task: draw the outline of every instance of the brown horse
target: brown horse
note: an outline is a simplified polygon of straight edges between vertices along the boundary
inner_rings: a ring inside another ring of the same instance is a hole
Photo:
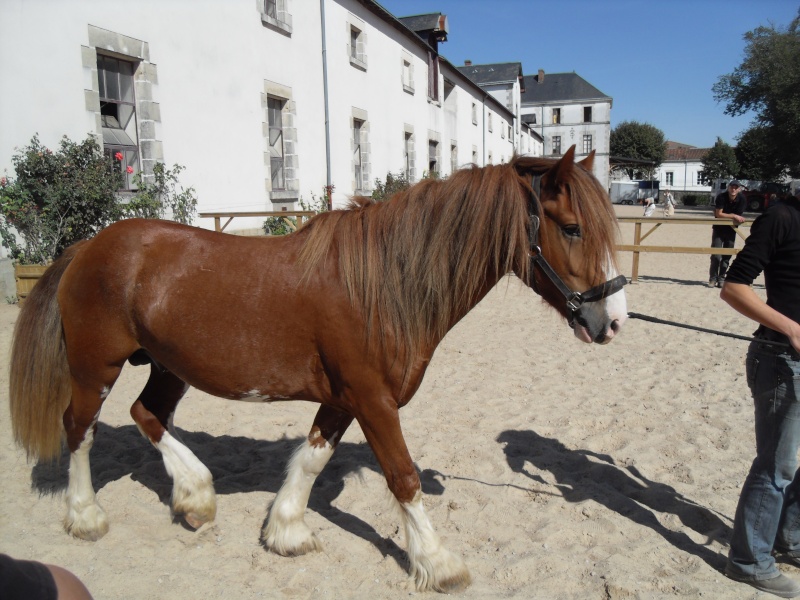
[[[72,246],[48,270],[23,305],[16,326],[11,361],[10,402],[15,439],[33,458],[48,459],[60,454],[63,433],[71,455],[65,528],[80,539],[97,539],[108,531],[108,520],[92,489],[89,455],[101,407],[126,362],[151,365],[151,377],[130,412],[143,435],[162,453],[166,469],[173,480],[172,510],[195,528],[215,518],[215,495],[210,472],[173,433],[172,415],[189,385],[223,398],[261,402],[301,399],[321,404],[308,436],[289,463],[287,476],[271,507],[262,536],[265,546],[282,555],[298,555],[321,547],[303,519],[312,485],[353,419],[358,421],[402,510],[411,572],[419,589],[452,590],[469,584],[470,575],[462,560],[444,548],[423,509],[419,478],[401,432],[398,410],[412,399],[440,340],[510,271],[532,286],[570,322],[579,340],[608,343],[627,317],[625,302],[616,274],[614,259],[616,220],[606,193],[591,174],[592,155],[576,165],[573,148],[560,160],[516,157],[508,164],[460,170],[444,181],[426,180],[380,204],[360,198],[350,210],[322,213],[293,235],[263,238],[238,237],[160,221],[128,220],[109,226],[92,239]]]

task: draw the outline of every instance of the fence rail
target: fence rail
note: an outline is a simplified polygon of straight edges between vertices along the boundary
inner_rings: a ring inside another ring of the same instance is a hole
[[[255,211],[253,212],[207,212],[197,214],[201,218],[213,218],[215,223],[215,230],[220,232],[225,230],[225,229],[235,217],[283,217],[291,227],[293,225],[286,217],[297,217],[297,228],[301,227],[304,223],[304,219],[309,219],[317,213],[310,211]],[[228,219],[223,225],[221,220],[226,217]]]
[[[634,223],[634,237],[633,244],[618,244],[618,251],[629,251],[633,253],[633,259],[631,277],[631,283],[638,283],[639,256],[642,252],[730,255],[735,255],[740,251],[736,248],[722,248],[654,245],[643,245],[642,242],[662,225],[703,225],[709,228],[713,225],[727,225],[733,228],[737,235],[744,240],[746,236],[742,235],[740,228],[749,227],[752,223],[751,219],[739,224],[721,219],[676,217],[664,218],[640,217],[619,217],[618,222],[623,223]],[[643,235],[642,224],[653,225]]]

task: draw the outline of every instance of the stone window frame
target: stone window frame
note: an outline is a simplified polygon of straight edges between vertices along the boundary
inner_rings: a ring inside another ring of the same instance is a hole
[[[257,9],[260,15],[262,24],[267,27],[287,36],[291,37],[293,29],[292,26],[292,16],[289,11],[289,0],[256,0],[257,5]],[[275,8],[273,12],[270,5]]]
[[[403,137],[403,163],[405,167],[404,172],[409,183],[413,183],[415,179],[415,168],[416,158],[414,132],[413,126],[408,124],[404,124]]]
[[[369,139],[369,134],[370,126],[368,116],[368,112],[362,109],[352,107],[350,122],[350,129],[351,133],[350,138],[351,172],[353,176],[352,184],[354,193],[368,194],[371,190],[370,185],[370,177],[371,167],[370,163],[371,149]],[[361,182],[356,181],[355,175],[356,171],[355,152],[356,152],[355,135],[355,121],[361,122],[359,144],[360,148],[361,172]]]
[[[456,140],[450,140],[450,150],[451,174],[456,172],[458,169],[458,145]]]
[[[478,159],[478,148],[475,144],[472,147],[472,164],[477,165],[479,164]]]
[[[402,51],[401,62],[401,81],[403,90],[407,93],[414,95],[415,93],[414,78],[414,63],[413,58],[407,51]]]
[[[94,116],[95,130],[91,134],[102,149],[103,143],[97,63],[99,54],[134,63],[134,92],[140,167],[143,182],[148,183],[153,182],[153,170],[156,163],[164,161],[162,141],[157,139],[157,124],[161,124],[160,104],[154,101],[153,88],[158,85],[157,67],[150,59],[149,43],[126,35],[88,24],[88,44],[81,47],[82,68],[90,72],[91,89],[84,89],[86,111]]]
[[[262,124],[262,131],[264,144],[265,189],[270,200],[273,204],[280,203],[293,203],[299,200],[299,157],[297,145],[296,110],[296,103],[293,97],[292,88],[269,80],[264,80],[264,84],[261,101],[263,119]],[[269,142],[269,131],[268,104],[270,98],[282,101],[282,107],[281,114],[282,118],[284,162],[284,190],[272,190],[271,161]]]
[[[348,59],[351,65],[356,68],[365,71],[367,70],[367,56],[366,52],[367,36],[364,21],[350,13],[346,23],[346,47]],[[356,40],[355,54],[353,54],[352,43],[353,37],[353,33],[357,33]]]
[[[428,164],[429,166],[427,174],[430,178],[431,174],[430,164],[431,162],[431,151],[430,153],[431,146],[435,145],[435,151],[433,157],[437,168],[434,172],[440,175],[442,174],[441,144],[441,135],[437,132],[428,129]]]

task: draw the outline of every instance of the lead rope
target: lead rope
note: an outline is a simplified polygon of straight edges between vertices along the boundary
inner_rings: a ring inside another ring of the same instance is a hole
[[[781,347],[791,348],[791,344],[778,341],[772,341],[767,339],[744,336],[727,332],[699,327],[695,326],[662,319],[637,313],[628,313],[628,318],[638,319],[659,324],[669,325],[682,328],[738,339],[751,342],[756,340],[760,343]]]

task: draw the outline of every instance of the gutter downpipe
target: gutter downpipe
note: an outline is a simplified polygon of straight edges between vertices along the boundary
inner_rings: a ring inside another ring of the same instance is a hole
[[[324,117],[325,139],[326,167],[326,189],[330,190],[332,184],[331,173],[330,125],[329,118],[329,98],[328,81],[327,58],[326,35],[325,0],[320,0],[321,30],[322,56],[323,84]],[[330,204],[327,208],[332,209],[333,200],[331,194],[329,200]]]
[[[486,99],[488,95],[485,91],[482,101],[483,111],[482,137],[483,153],[483,162],[482,166],[486,166],[487,162],[486,161],[487,157],[486,150]]]

